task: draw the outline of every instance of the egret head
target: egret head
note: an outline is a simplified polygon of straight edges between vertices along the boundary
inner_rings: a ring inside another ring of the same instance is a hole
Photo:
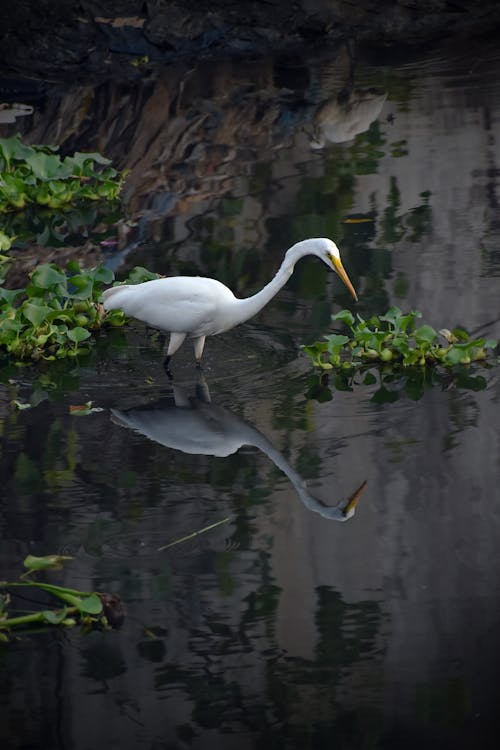
[[[336,244],[331,240],[327,238],[316,238],[313,253],[322,259],[328,267],[335,271],[350,292],[355,301],[359,301],[353,286],[343,266],[340,256],[340,252]]]

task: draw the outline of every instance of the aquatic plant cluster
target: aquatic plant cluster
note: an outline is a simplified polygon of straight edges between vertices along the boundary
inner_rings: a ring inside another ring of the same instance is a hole
[[[106,312],[99,302],[103,286],[109,285],[114,279],[114,273],[102,265],[89,270],[82,270],[77,261],[70,261],[64,269],[54,264],[42,264],[31,274],[30,282],[25,289],[10,290],[0,287],[0,356],[6,355],[15,360],[53,360],[89,354],[91,343],[91,332],[96,331],[104,325],[122,326],[126,319],[122,311]],[[136,267],[129,274],[126,282],[132,284],[159,277],[141,267]]]
[[[350,335],[335,333],[325,336],[325,340],[303,347],[315,366],[324,370],[338,368],[349,370],[375,363],[390,363],[395,366],[407,367],[440,365],[449,368],[459,364],[463,365],[487,359],[487,350],[493,350],[497,345],[497,340],[472,337],[464,330],[460,328],[436,330],[428,325],[417,326],[418,319],[422,317],[421,312],[415,311],[405,314],[397,307],[391,307],[384,315],[374,316],[366,320],[357,314],[357,322],[350,310],[343,310],[332,316],[332,321],[342,321],[349,329]],[[440,343],[440,336],[444,343]]]
[[[0,213],[23,210],[30,203],[54,209],[75,205],[83,201],[115,200],[121,190],[124,175],[110,166],[111,161],[97,153],[75,153],[61,158],[57,152],[59,147],[48,145],[25,145],[18,135],[0,139]]]
[[[11,634],[34,628],[54,626],[72,627],[79,624],[88,629],[95,627],[119,627],[123,620],[123,612],[121,602],[117,596],[96,592],[88,592],[37,581],[32,578],[38,573],[60,569],[66,561],[72,560],[70,556],[50,555],[39,557],[28,555],[23,562],[25,571],[16,581],[0,581],[0,642],[8,641]],[[58,607],[48,605],[35,611],[11,616],[10,611],[11,597],[10,592],[25,588],[43,592],[58,602]]]
[[[124,315],[118,311],[107,315],[98,301],[103,286],[112,282],[114,278],[113,272],[101,266],[84,272],[76,261],[70,261],[65,270],[54,264],[42,264],[35,269],[26,288],[13,290],[0,288],[0,353],[9,355],[16,360],[54,360],[88,353],[90,347],[84,343],[90,338],[92,330],[97,330],[105,323],[109,325],[123,325]]]

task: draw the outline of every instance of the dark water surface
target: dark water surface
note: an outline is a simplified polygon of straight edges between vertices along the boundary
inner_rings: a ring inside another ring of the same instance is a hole
[[[331,313],[348,306],[364,315],[384,312],[390,304],[420,309],[426,322],[438,328],[459,325],[500,336],[499,167],[500,57],[464,51],[463,57],[350,67],[347,59],[222,65],[172,73],[147,83],[55,90],[34,113],[4,132],[24,131],[26,139],[102,151],[133,171],[126,192],[130,216],[140,217],[129,241],[116,246],[106,262],[144,265],[160,272],[214,275],[242,295],[261,287],[277,269],[285,247],[306,236],[330,236],[337,241],[361,302],[354,308],[339,281],[312,259],[302,260],[289,284],[258,318],[207,343],[203,379],[196,374],[188,345],[176,355],[172,384],[161,369],[161,337],[148,335],[141,324],[100,337],[98,354],[87,364],[4,372],[1,390],[1,578],[17,577],[26,554],[72,554],[74,561],[48,579],[72,587],[118,593],[127,606],[122,629],[83,635],[78,631],[27,635],[0,650],[0,739],[4,748],[149,748],[460,748],[497,747],[500,655],[499,385],[497,368],[473,370],[446,384],[409,392],[396,384],[391,403],[380,397],[379,383],[342,391],[317,380],[299,347],[327,332]],[[327,509],[344,502],[366,481],[355,515],[343,524]],[[101,411],[74,417],[69,407],[90,401]],[[223,520],[211,530],[161,551],[162,546]],[[31,409],[16,409],[13,400],[33,403]]]

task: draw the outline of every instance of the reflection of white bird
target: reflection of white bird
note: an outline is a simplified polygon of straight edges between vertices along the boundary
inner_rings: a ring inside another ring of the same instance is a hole
[[[325,518],[340,521],[345,521],[354,515],[356,505],[367,482],[363,482],[345,504],[334,506],[327,506],[309,494],[302,479],[282,455],[261,432],[226,409],[211,403],[208,388],[203,379],[197,387],[197,397],[189,398],[180,386],[174,386],[174,403],[162,403],[142,408],[135,408],[125,412],[112,409],[113,421],[119,425],[128,427],[167,447],[177,449],[189,454],[225,457],[235,453],[244,445],[255,446],[268,456],[274,463],[290,480],[304,505],[310,510],[318,513]]]
[[[366,131],[369,127],[379,116],[387,96],[371,90],[343,90],[338,96],[324,101],[318,108],[314,116],[313,124],[314,128],[314,136],[311,140],[311,148],[320,149],[324,147],[327,142],[336,143],[348,142],[358,134]]]
[[[298,260],[307,255],[316,255],[337,273],[356,301],[357,295],[343,267],[338,249],[334,242],[323,237],[301,241],[290,248],[274,278],[261,291],[250,297],[239,300],[225,285],[214,279],[199,277],[172,277],[153,280],[136,285],[123,285],[110,288],[103,293],[103,303],[106,310],[122,309],[125,313],[171,334],[165,362],[165,367],[187,336],[193,339],[195,355],[198,365],[201,359],[206,337],[224,332],[254,316],[267,304],[284,285],[290,277]]]

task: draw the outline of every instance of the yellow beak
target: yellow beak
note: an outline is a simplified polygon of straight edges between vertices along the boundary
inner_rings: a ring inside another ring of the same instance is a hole
[[[350,280],[344,268],[340,259],[333,255],[330,255],[330,259],[332,263],[334,269],[347,288],[351,294],[355,301],[358,301],[358,297]]]

